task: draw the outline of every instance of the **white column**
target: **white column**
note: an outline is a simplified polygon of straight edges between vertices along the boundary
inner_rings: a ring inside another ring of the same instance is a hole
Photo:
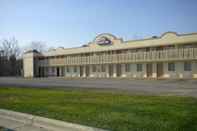
[[[157,63],[152,63],[152,78],[157,78]]]
[[[142,70],[143,78],[147,78],[147,67],[146,63],[142,63]]]
[[[127,73],[126,75],[127,72],[125,70],[125,64],[121,64],[121,70],[122,74],[121,77],[127,77]]]
[[[170,77],[170,72],[168,70],[168,64],[169,63],[165,62],[163,64],[163,70],[164,72],[163,77],[166,78],[170,78],[171,76]]]
[[[117,69],[116,64],[113,64],[113,77],[117,77],[117,72],[115,71],[117,71],[116,67]]]
[[[81,67],[83,68],[83,77],[86,77],[86,67],[85,66]]]
[[[109,65],[106,65],[106,77],[109,78]]]
[[[184,67],[183,62],[175,62],[175,69],[177,74],[176,77],[179,78],[183,78],[184,77],[183,74],[183,65]]]

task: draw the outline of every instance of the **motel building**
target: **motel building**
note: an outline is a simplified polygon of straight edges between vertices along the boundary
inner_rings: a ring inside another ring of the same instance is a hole
[[[91,42],[86,45],[80,47],[74,48],[67,48],[69,49],[61,48],[53,49],[41,54],[35,50],[25,52],[23,57],[24,77],[57,77],[80,78],[124,78],[161,79],[188,79],[197,78],[197,33],[187,34],[178,34],[174,32],[168,32],[158,37],[156,36],[146,39],[125,41],[122,39],[110,34],[105,33],[99,35]]]

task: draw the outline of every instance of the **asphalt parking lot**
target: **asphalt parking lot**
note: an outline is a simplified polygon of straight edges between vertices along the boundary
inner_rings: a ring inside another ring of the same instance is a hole
[[[29,79],[10,77],[0,77],[0,87],[21,87],[52,88],[60,88],[58,87],[65,88],[88,88],[104,90],[105,90],[126,91],[132,93],[140,93],[162,95],[175,95],[188,96],[192,96],[197,97],[197,80],[142,80],[122,79],[75,79],[55,78],[39,78]]]

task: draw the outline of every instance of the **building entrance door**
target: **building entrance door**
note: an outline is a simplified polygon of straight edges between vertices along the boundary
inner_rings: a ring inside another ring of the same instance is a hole
[[[83,75],[83,66],[80,66],[80,77],[84,76]]]
[[[65,68],[63,67],[61,67],[61,76],[65,76]]]
[[[152,70],[153,71],[152,67],[152,63],[151,65],[150,63],[146,65],[147,71],[147,77],[152,77],[152,72],[153,74]]]
[[[157,76],[158,78],[163,76],[163,63],[157,63]]]
[[[111,63],[109,66],[109,77],[113,77],[113,65]]]
[[[40,66],[38,70],[39,74],[38,72],[39,75],[37,76],[41,77],[42,73],[42,70]]]
[[[120,77],[122,74],[121,68],[121,64],[117,64],[116,67],[117,77]]]
[[[38,71],[39,73],[39,77],[44,77],[44,67],[39,67]]]
[[[58,78],[60,75],[60,70],[58,66],[56,69],[56,72],[58,74],[56,74]]]

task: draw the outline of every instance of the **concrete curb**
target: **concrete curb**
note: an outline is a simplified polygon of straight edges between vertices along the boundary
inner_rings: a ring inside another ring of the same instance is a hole
[[[52,131],[106,131],[106,130],[90,127],[77,124],[70,123],[57,120],[51,119],[46,118],[32,115],[23,113],[16,112],[2,109],[0,109],[0,121],[2,117],[2,119],[5,119],[10,120],[23,123],[23,126],[29,126],[37,128],[41,128],[45,130]],[[6,127],[9,128],[11,127]],[[3,124],[2,126],[4,126]],[[16,128],[15,130],[17,130]]]

